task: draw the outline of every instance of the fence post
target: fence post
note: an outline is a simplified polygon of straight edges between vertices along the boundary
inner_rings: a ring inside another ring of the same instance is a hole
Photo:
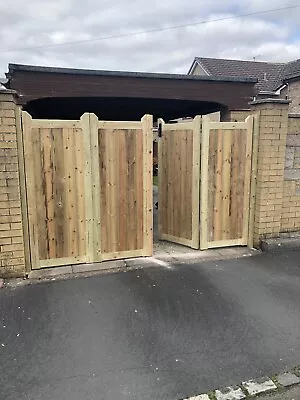
[[[283,195],[284,168],[286,141],[288,122],[288,109],[289,101],[281,99],[263,99],[251,102],[252,111],[258,114],[258,141],[257,164],[257,175],[254,208],[253,240],[255,248],[260,245],[260,240],[264,238],[277,237],[280,231]]]

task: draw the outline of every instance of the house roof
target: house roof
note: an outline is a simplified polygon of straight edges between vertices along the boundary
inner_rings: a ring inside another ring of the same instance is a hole
[[[285,68],[284,75],[284,79],[289,79],[300,76],[300,59],[287,63]]]
[[[249,61],[225,59],[209,58],[196,57],[194,61],[200,65],[206,72],[210,76],[246,77],[257,78],[258,80],[256,87],[257,92],[274,92],[282,85],[284,81],[300,75],[300,59],[298,60],[287,63],[275,63],[269,62]]]

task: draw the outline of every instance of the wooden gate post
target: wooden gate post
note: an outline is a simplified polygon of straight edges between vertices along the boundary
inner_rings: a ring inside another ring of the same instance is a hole
[[[280,231],[283,195],[284,167],[286,140],[288,124],[288,109],[289,101],[281,99],[262,99],[251,103],[252,107],[252,111],[258,114],[258,141],[257,164],[257,174],[254,207],[253,242],[255,247],[260,246],[260,239],[278,236]]]

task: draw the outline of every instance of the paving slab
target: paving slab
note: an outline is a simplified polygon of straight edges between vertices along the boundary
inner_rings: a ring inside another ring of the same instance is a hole
[[[288,373],[284,373],[276,377],[279,384],[285,387],[286,387],[300,383],[300,378],[293,373],[291,372],[286,372]]]
[[[266,377],[263,378],[250,380],[242,382],[242,386],[247,390],[250,395],[255,395],[263,393],[272,390],[277,389],[276,385],[270,378]]]
[[[299,400],[300,398],[300,386],[298,385],[289,389],[285,391],[280,390],[276,392],[270,394],[260,395],[257,397],[255,397],[255,399],[260,400]]]
[[[245,399],[246,397],[245,393],[238,387],[233,387],[229,386],[229,387],[221,389],[215,391],[215,396],[217,400],[238,400]]]

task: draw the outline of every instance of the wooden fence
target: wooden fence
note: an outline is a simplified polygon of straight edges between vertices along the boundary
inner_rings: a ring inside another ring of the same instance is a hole
[[[32,269],[36,268],[99,261],[127,257],[152,255],[152,117],[147,115],[138,122],[117,122],[101,121],[93,114],[84,114],[79,121],[37,120],[31,118],[29,114],[23,112],[24,151],[31,259]]]

